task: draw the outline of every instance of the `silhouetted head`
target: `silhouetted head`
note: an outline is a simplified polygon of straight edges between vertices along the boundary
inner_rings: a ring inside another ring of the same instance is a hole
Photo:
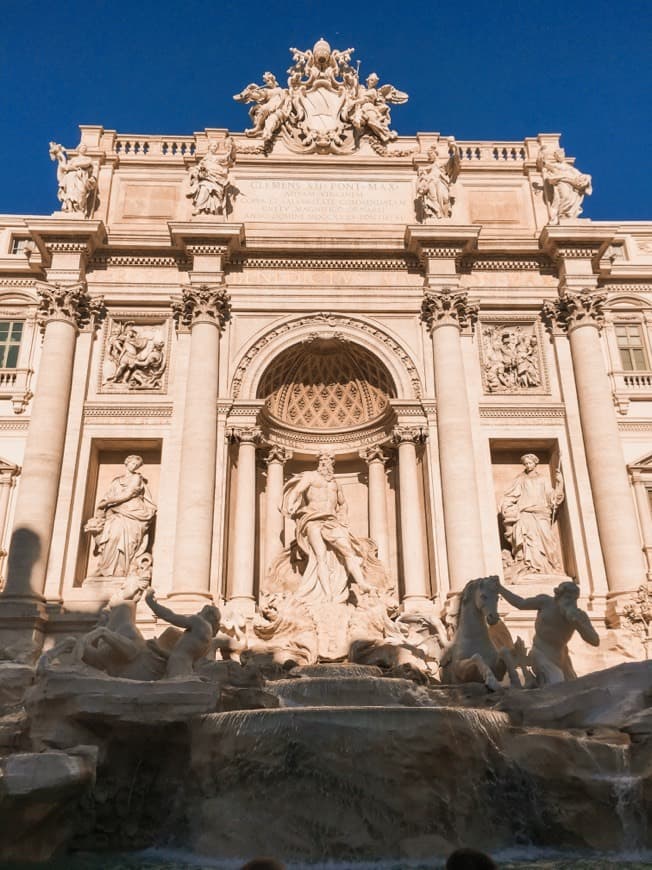
[[[445,866],[445,870],[497,870],[497,866],[490,856],[485,853],[475,849],[461,848],[453,852],[448,858]]]
[[[271,858],[263,857],[255,858],[243,865],[241,870],[285,870],[285,865]]]
[[[220,613],[218,608],[213,605],[205,605],[201,610],[199,615],[209,623],[213,630],[213,634],[216,634],[219,628],[220,620]]]

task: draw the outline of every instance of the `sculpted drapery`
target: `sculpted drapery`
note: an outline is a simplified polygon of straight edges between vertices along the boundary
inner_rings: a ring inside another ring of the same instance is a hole
[[[149,531],[157,510],[144,478],[138,470],[143,464],[142,457],[133,455],[125,459],[126,473],[114,479],[98,503],[96,517],[87,524],[86,530],[94,534],[94,554],[99,557],[94,574],[98,576],[126,577],[147,551],[149,543]]]
[[[517,570],[538,573],[557,573],[561,571],[552,524],[556,511],[564,498],[563,481],[560,471],[557,472],[557,480],[554,489],[537,470],[539,458],[533,454],[525,454],[520,458],[525,470],[517,476],[504,495],[501,507],[505,536],[510,546]]]

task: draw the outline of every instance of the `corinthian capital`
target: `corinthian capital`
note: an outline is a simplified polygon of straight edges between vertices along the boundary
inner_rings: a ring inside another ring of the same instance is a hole
[[[387,460],[387,457],[381,445],[375,445],[364,448],[359,451],[359,455],[367,464],[371,464],[373,462],[380,462],[384,464]]]
[[[173,299],[171,306],[174,319],[177,325],[191,326],[200,322],[216,324],[221,332],[229,318],[231,309],[230,298],[226,290],[222,287],[211,287],[207,285],[183,288],[181,299]]]
[[[67,322],[80,329],[92,322],[99,323],[105,315],[103,296],[89,297],[85,281],[72,284],[50,283],[40,282],[36,285],[38,299],[37,320],[43,332],[50,321],[60,321]]]
[[[420,444],[426,441],[427,435],[423,428],[417,427],[396,426],[393,430],[392,435],[392,439],[395,444],[407,443]]]
[[[595,291],[588,288],[580,291],[573,291],[565,287],[560,293],[559,298],[553,302],[549,301],[544,302],[541,314],[543,321],[549,329],[553,328],[555,323],[568,332],[580,326],[591,326],[601,330],[604,324],[604,305],[606,301],[606,294]]]
[[[232,443],[245,444],[250,444],[259,445],[262,440],[262,431],[257,427],[234,427],[227,432],[227,436]]]
[[[264,460],[267,465],[268,465],[274,462],[282,464],[292,459],[293,453],[289,450],[282,446],[274,444],[270,446],[267,454]]]
[[[433,290],[427,290],[422,303],[421,318],[431,331],[442,325],[454,325],[462,329],[468,325],[473,326],[477,320],[479,309],[478,305],[468,302],[468,292],[447,288]]]

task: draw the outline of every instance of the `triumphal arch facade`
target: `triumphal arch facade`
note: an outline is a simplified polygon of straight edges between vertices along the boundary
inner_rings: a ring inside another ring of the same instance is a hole
[[[652,548],[652,224],[583,218],[593,182],[561,149],[558,134],[539,134],[518,142],[458,141],[435,132],[399,137],[394,129],[407,94],[372,73],[364,79],[351,55],[320,40],[308,51],[293,49],[287,83],[269,72],[234,97],[249,108],[252,124],[242,134],[212,127],[191,136],[129,134],[83,125],[76,149],[51,144],[60,208],[49,216],[4,215],[0,219],[0,525],[2,539],[0,643],[11,654],[23,644],[48,644],[93,625],[100,607],[125,584],[150,584],[178,610],[189,612],[212,600],[221,606],[227,630],[243,631],[271,601],[290,623],[299,611],[318,626],[317,656],[340,659],[355,630],[390,638],[397,620],[415,614],[442,630],[454,623],[459,594],[471,578],[496,573],[522,596],[549,591],[570,578],[603,641],[591,664],[644,654],[649,636]],[[531,637],[533,616],[504,604],[503,619],[512,632]],[[355,606],[367,595],[382,603],[361,629]],[[154,633],[154,616],[145,606],[138,616],[143,633]]]

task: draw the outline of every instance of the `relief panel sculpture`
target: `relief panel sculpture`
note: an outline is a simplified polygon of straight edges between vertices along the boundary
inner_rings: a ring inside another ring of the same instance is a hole
[[[544,392],[545,387],[544,370],[538,334],[535,324],[520,325],[516,324],[483,324],[481,348],[483,379],[486,393]]]
[[[109,326],[102,369],[101,391],[113,392],[162,390],[167,366],[166,339],[166,328],[164,324],[137,324],[131,320],[112,320]]]

